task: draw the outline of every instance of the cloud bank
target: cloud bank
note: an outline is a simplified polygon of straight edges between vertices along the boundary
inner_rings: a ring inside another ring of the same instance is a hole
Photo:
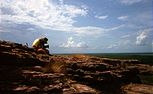
[[[95,18],[102,20],[106,19],[108,16],[107,15],[101,16],[96,15]]]
[[[127,5],[131,5],[137,3],[144,1],[142,0],[119,0],[120,2]]]
[[[83,42],[78,42],[78,43],[74,41],[73,37],[69,37],[66,43],[64,43],[59,47],[68,48],[88,48],[88,46],[85,42],[81,41]]]
[[[151,28],[147,29],[146,29],[142,31],[141,30],[139,34],[136,38],[136,45],[143,46],[148,45],[146,44],[151,44],[149,40],[150,35],[149,37],[151,31],[153,31],[153,29]]]
[[[128,16],[121,16],[116,19],[120,20],[125,21],[128,19]]]
[[[105,29],[105,28],[93,26],[90,26],[78,27],[73,24],[77,22],[76,21],[75,18],[85,16],[89,15],[88,14],[88,10],[85,6],[81,5],[83,6],[70,5],[64,4],[63,0],[57,0],[55,3],[55,0],[19,0],[1,0],[0,4],[2,5],[0,6],[1,12],[1,17],[2,23],[9,23],[11,22],[15,24],[22,24],[26,23],[37,26],[43,29],[47,29],[56,31],[71,32],[76,34],[77,35],[99,35],[105,31],[113,29],[115,27]],[[95,16],[99,19],[105,19],[109,16],[106,15],[104,16]],[[58,2],[60,3],[57,3]]]

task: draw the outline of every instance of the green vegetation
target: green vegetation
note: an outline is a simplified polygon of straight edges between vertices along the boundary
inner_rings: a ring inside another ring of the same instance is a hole
[[[149,84],[153,84],[153,75],[142,75],[138,76],[141,78],[142,83]]]
[[[90,55],[94,55],[95,56],[107,58],[120,59],[135,59],[141,61],[141,63],[146,64],[153,65],[153,53],[103,53],[105,54],[99,53],[96,53],[92,54],[88,54]]]

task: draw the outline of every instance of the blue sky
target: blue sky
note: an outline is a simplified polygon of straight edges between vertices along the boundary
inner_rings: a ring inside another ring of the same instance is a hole
[[[33,41],[37,38],[46,36],[49,40],[50,50],[51,53],[113,53],[136,52],[153,52],[153,9],[152,11],[153,4],[152,0],[1,0],[0,5],[0,40],[7,40],[24,44],[28,43],[30,48]]]

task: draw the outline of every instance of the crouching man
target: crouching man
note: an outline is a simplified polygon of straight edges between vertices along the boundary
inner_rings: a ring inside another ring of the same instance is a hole
[[[34,49],[37,53],[49,54],[49,50],[46,48],[49,48],[49,46],[47,42],[48,42],[48,38],[44,37],[45,38],[39,38],[34,41],[32,45],[32,49],[33,47]]]

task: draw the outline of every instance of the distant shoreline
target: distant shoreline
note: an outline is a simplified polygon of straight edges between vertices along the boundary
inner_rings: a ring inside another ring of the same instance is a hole
[[[140,52],[134,53],[130,52],[132,53],[52,53],[56,55],[58,54],[61,55],[70,55],[73,54],[71,55],[76,54],[82,54],[86,55],[91,54],[144,54],[153,55],[153,52]]]
[[[66,54],[54,54],[57,55],[88,55],[95,56],[103,58],[119,59],[132,59],[139,60],[142,64],[146,64],[153,65],[153,58],[152,60],[153,56],[153,53],[70,53]]]

